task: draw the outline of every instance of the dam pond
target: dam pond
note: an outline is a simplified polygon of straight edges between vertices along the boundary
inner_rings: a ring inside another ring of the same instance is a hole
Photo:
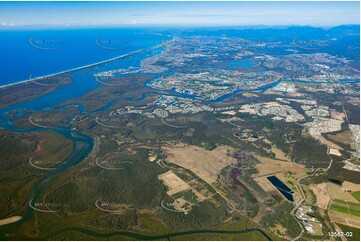
[[[287,200],[291,202],[294,202],[294,198],[293,197],[294,193],[291,189],[275,176],[268,176],[267,178],[272,184]]]

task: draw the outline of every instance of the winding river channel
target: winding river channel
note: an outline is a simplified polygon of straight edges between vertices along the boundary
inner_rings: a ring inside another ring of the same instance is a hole
[[[0,226],[0,236],[1,240],[27,240],[32,238],[23,237],[18,231],[22,224],[30,220],[36,212],[34,209],[34,205],[39,199],[43,193],[52,183],[55,179],[65,171],[80,163],[89,156],[93,148],[93,139],[79,132],[72,131],[70,127],[39,127],[28,129],[19,128],[13,125],[14,120],[30,113],[32,114],[42,111],[49,111],[60,110],[69,105],[78,106],[79,112],[84,114],[93,113],[85,111],[83,105],[76,102],[67,105],[59,106],[63,102],[70,99],[74,100],[90,91],[102,85],[94,80],[93,73],[114,69],[114,66],[120,67],[128,65],[127,60],[122,60],[122,64],[117,61],[113,61],[99,67],[89,72],[85,73],[81,70],[75,71],[72,75],[73,82],[66,86],[58,89],[53,92],[32,100],[19,103],[0,109],[0,127],[15,132],[36,132],[44,130],[51,130],[63,135],[67,138],[73,141],[73,150],[69,157],[63,162],[48,170],[43,170],[41,174],[42,178],[33,186],[31,191],[23,213],[21,215],[22,219],[17,222]],[[70,227],[59,231],[44,238],[38,238],[44,240],[52,239],[55,236],[67,231],[74,231],[83,233],[94,237],[105,238],[120,235],[131,237],[138,240],[153,240],[168,239],[172,237],[186,235],[205,233],[230,234],[242,234],[252,232],[260,232],[266,239],[271,240],[271,238],[263,231],[257,228],[253,228],[242,230],[227,231],[221,230],[199,230],[174,233],[153,236],[132,232],[121,231],[106,233],[100,233],[84,228],[74,227]],[[148,93],[143,93],[140,98],[132,100],[128,99],[128,101],[137,101],[145,98]],[[112,102],[101,109],[94,112],[104,111],[111,107]],[[15,110],[18,111],[12,118],[8,113]],[[143,57],[141,53],[139,60]]]
[[[119,99],[114,100],[100,110],[91,112],[87,112],[82,104],[75,102],[78,98],[95,89],[102,85],[96,81],[93,75],[99,72],[129,67],[131,65],[139,65],[140,61],[147,55],[147,51],[142,52],[138,52],[136,56],[131,56],[131,61],[127,58],[114,60],[101,64],[87,73],[81,68],[73,72],[72,77],[73,82],[70,84],[33,100],[22,102],[0,109],[0,128],[6,129],[15,132],[35,132],[45,130],[51,130],[61,134],[73,141],[73,150],[69,157],[63,162],[59,164],[52,169],[42,171],[42,178],[33,186],[24,211],[21,215],[21,220],[7,225],[0,226],[0,238],[3,240],[20,239],[25,240],[34,238],[24,238],[16,232],[20,226],[31,219],[36,211],[33,208],[33,204],[37,202],[43,193],[52,183],[55,179],[65,171],[80,163],[89,156],[93,148],[94,143],[92,138],[76,131],[72,131],[70,127],[39,127],[28,129],[17,128],[13,124],[14,120],[28,114],[32,114],[42,111],[58,111],[70,105],[77,106],[80,113],[85,114],[90,114],[96,112],[105,111],[113,105],[111,104]],[[154,240],[169,239],[177,236],[206,233],[227,234],[241,234],[253,232],[259,232],[266,240],[272,240],[263,230],[256,228],[229,231],[221,230],[199,230],[179,232],[153,236],[132,232],[121,231],[105,233],[99,233],[89,229],[77,227],[70,227],[40,239],[47,240],[64,232],[73,231],[82,233],[99,238],[107,238],[115,236],[127,236],[139,240]],[[153,89],[148,86],[149,81],[144,84],[150,91],[142,93],[138,99],[134,98],[127,98],[124,100],[133,101],[137,101],[145,99],[149,94],[159,94],[156,89]],[[167,90],[168,95],[179,96],[188,98],[197,99],[196,97],[189,94],[178,93],[174,90]],[[235,94],[245,90],[237,90],[235,91],[210,102],[219,102]],[[264,91],[275,86],[280,82],[280,80],[256,90]],[[72,100],[71,104],[58,106],[68,100]],[[8,113],[15,110],[18,111],[12,118]],[[360,80],[345,80],[349,82],[356,82]],[[1,195],[0,199],[4,199]]]
[[[14,120],[30,113],[35,113],[41,111],[61,110],[65,106],[54,108],[54,107],[69,99],[76,99],[101,85],[93,79],[93,73],[101,71],[98,69],[104,69],[106,70],[114,68],[115,63],[118,67],[129,65],[128,60],[124,59],[120,64],[118,60],[109,62],[105,65],[103,64],[95,70],[85,73],[81,70],[75,71],[72,76],[73,82],[65,87],[59,88],[53,92],[32,100],[15,104],[2,109],[0,109],[0,127],[15,132],[35,132],[45,130],[52,130],[63,135],[67,138],[73,141],[73,150],[69,157],[52,169],[42,172],[43,178],[38,181],[32,188],[26,207],[22,215],[22,219],[17,222],[1,226],[0,229],[0,237],[2,240],[17,239],[30,239],[28,238],[19,238],[17,234],[17,230],[22,224],[30,219],[35,212],[33,204],[36,203],[43,193],[51,184],[55,178],[67,170],[83,161],[91,152],[93,148],[93,139],[79,132],[72,131],[70,127],[39,127],[28,129],[17,128],[13,124]],[[71,105],[79,106],[80,113],[86,113],[82,105],[75,102]],[[9,112],[14,111],[18,111],[14,117],[10,117]],[[111,106],[111,103],[103,108],[105,110]]]

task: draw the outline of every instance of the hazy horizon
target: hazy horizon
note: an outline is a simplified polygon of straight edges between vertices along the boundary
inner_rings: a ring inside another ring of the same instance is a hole
[[[359,2],[277,2],[247,2],[240,2],[0,2],[0,26],[7,27],[42,26],[57,26],[71,27],[78,26],[141,27],[178,27],[182,26],[209,27],[215,27],[270,26],[288,26],[295,25],[300,26],[329,27],[343,25],[359,25]]]

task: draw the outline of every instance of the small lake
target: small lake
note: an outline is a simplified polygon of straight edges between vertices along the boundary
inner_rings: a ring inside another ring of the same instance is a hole
[[[234,67],[238,67],[238,66],[242,67],[246,67],[249,68],[254,66],[255,64],[254,62],[248,61],[233,61],[229,63],[228,68],[229,69],[233,69]]]
[[[266,178],[271,182],[273,186],[275,186],[284,197],[291,202],[294,202],[294,198],[293,197],[294,193],[291,189],[275,176],[270,176]]]
[[[329,180],[328,178],[329,181],[337,185],[342,186],[342,182],[343,183],[341,180],[335,179],[330,178]]]

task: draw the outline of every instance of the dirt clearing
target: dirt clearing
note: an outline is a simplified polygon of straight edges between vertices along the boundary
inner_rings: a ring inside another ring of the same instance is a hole
[[[167,156],[167,161],[175,164],[190,170],[202,179],[208,183],[212,184],[217,181],[218,174],[220,174],[221,170],[227,166],[236,163],[236,159],[229,156],[226,154],[234,152],[234,148],[226,146],[221,146],[211,151],[197,146],[187,145],[181,144],[179,145],[162,147]]]

